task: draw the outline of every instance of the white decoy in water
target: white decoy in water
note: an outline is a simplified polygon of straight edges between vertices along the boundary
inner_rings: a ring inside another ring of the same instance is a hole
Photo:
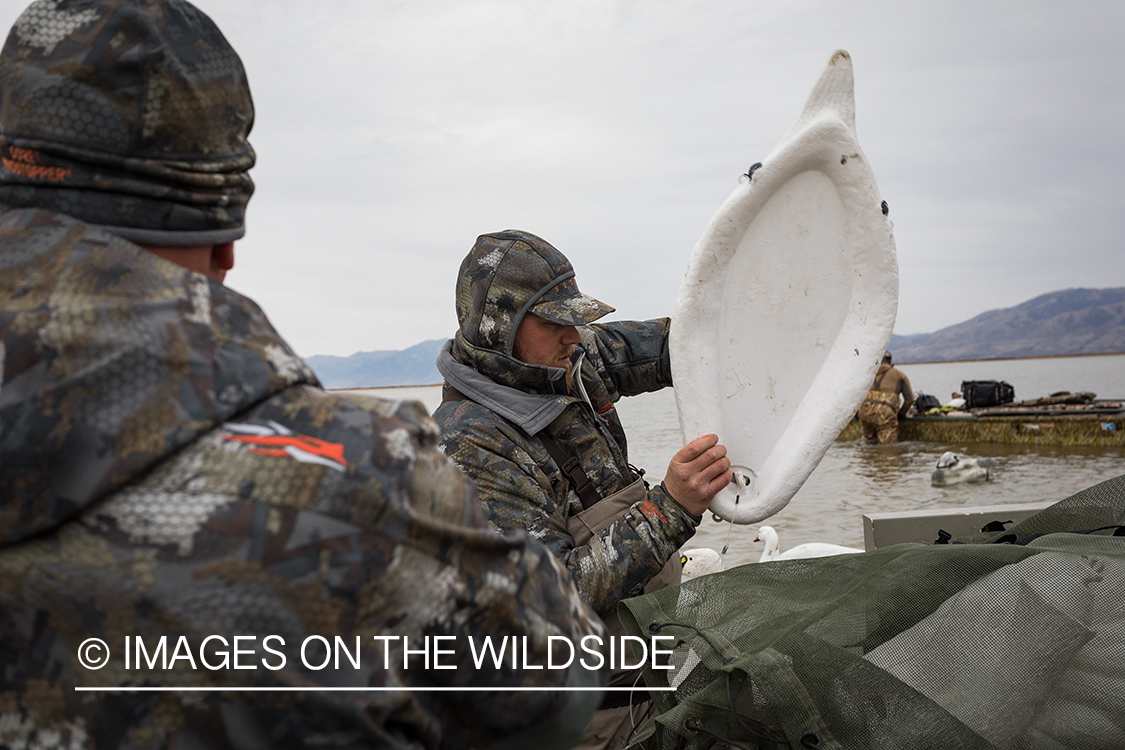
[[[865,550],[832,544],[819,542],[804,543],[780,553],[778,534],[771,526],[761,526],[755,541],[762,541],[765,545],[765,549],[759,562],[833,556],[836,555],[861,553]]]
[[[681,553],[682,573],[682,580],[688,580],[709,574],[723,571],[722,559],[719,553],[709,548],[686,549]]]
[[[975,458],[960,456],[947,450],[939,459],[931,477],[931,481],[934,486],[946,486],[964,483],[984,482],[990,479],[989,469],[995,465],[995,461],[987,458]]]

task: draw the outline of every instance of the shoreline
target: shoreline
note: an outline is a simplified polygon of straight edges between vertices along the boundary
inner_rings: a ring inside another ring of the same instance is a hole
[[[382,390],[413,388],[420,388],[439,387],[443,385],[442,381],[435,383],[398,385],[376,386],[355,386],[339,388],[325,388],[326,391],[339,392],[353,391]]]
[[[986,362],[992,362],[1024,360],[1053,359],[1116,356],[1123,356],[1125,352],[1104,352],[1100,353],[1085,353],[1016,356],[972,358],[968,359],[936,360],[895,361],[895,366],[903,365],[944,364]]]
[[[996,362],[1026,360],[1033,360],[1125,356],[1125,352],[1102,352],[1096,353],[1062,354],[1019,356],[949,360],[896,361],[895,366],[954,364],[963,363]],[[390,385],[378,386],[353,386],[338,388],[325,388],[325,390],[335,392],[400,389],[407,388],[425,388],[442,386],[441,381],[435,383]]]

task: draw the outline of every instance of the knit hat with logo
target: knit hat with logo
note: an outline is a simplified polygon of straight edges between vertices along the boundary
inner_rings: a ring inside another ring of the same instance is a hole
[[[17,19],[0,54],[0,205],[52,209],[136,242],[157,245],[217,244],[240,238],[244,233],[244,211],[254,187],[248,173],[256,158],[247,138],[253,123],[253,104],[241,60],[209,17],[184,0],[37,0]]]

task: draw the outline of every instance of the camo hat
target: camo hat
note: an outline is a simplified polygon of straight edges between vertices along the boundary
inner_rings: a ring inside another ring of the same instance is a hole
[[[247,138],[253,124],[253,104],[241,60],[209,17],[184,0],[37,0],[17,19],[0,54],[0,203],[13,207],[36,207],[63,213],[136,242],[159,245],[196,245],[229,242],[244,235],[244,211],[254,187],[248,173],[256,158]]]
[[[546,241],[527,232],[509,230],[480,236],[460,267],[456,303],[460,332],[466,342],[477,347],[511,354],[519,323],[528,312],[555,323],[565,325],[581,325],[592,323],[615,309],[579,291],[570,262],[563,254]]]

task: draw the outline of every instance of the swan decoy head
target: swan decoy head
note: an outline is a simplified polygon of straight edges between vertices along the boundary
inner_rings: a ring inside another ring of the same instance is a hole
[[[940,469],[950,467],[955,465],[960,461],[959,456],[950,451],[945,451],[938,460],[936,467]]]
[[[760,526],[758,536],[754,539],[755,543],[759,541],[764,543],[767,550],[777,550],[779,547],[779,538],[777,533],[773,527],[769,526]]]
[[[682,580],[690,580],[701,576],[723,571],[722,559],[720,553],[708,548],[687,549],[682,553],[680,559],[682,566]]]
[[[760,541],[764,543],[764,549],[759,562],[774,559],[779,553],[779,539],[775,530],[769,526],[760,526],[757,538],[753,541]]]

